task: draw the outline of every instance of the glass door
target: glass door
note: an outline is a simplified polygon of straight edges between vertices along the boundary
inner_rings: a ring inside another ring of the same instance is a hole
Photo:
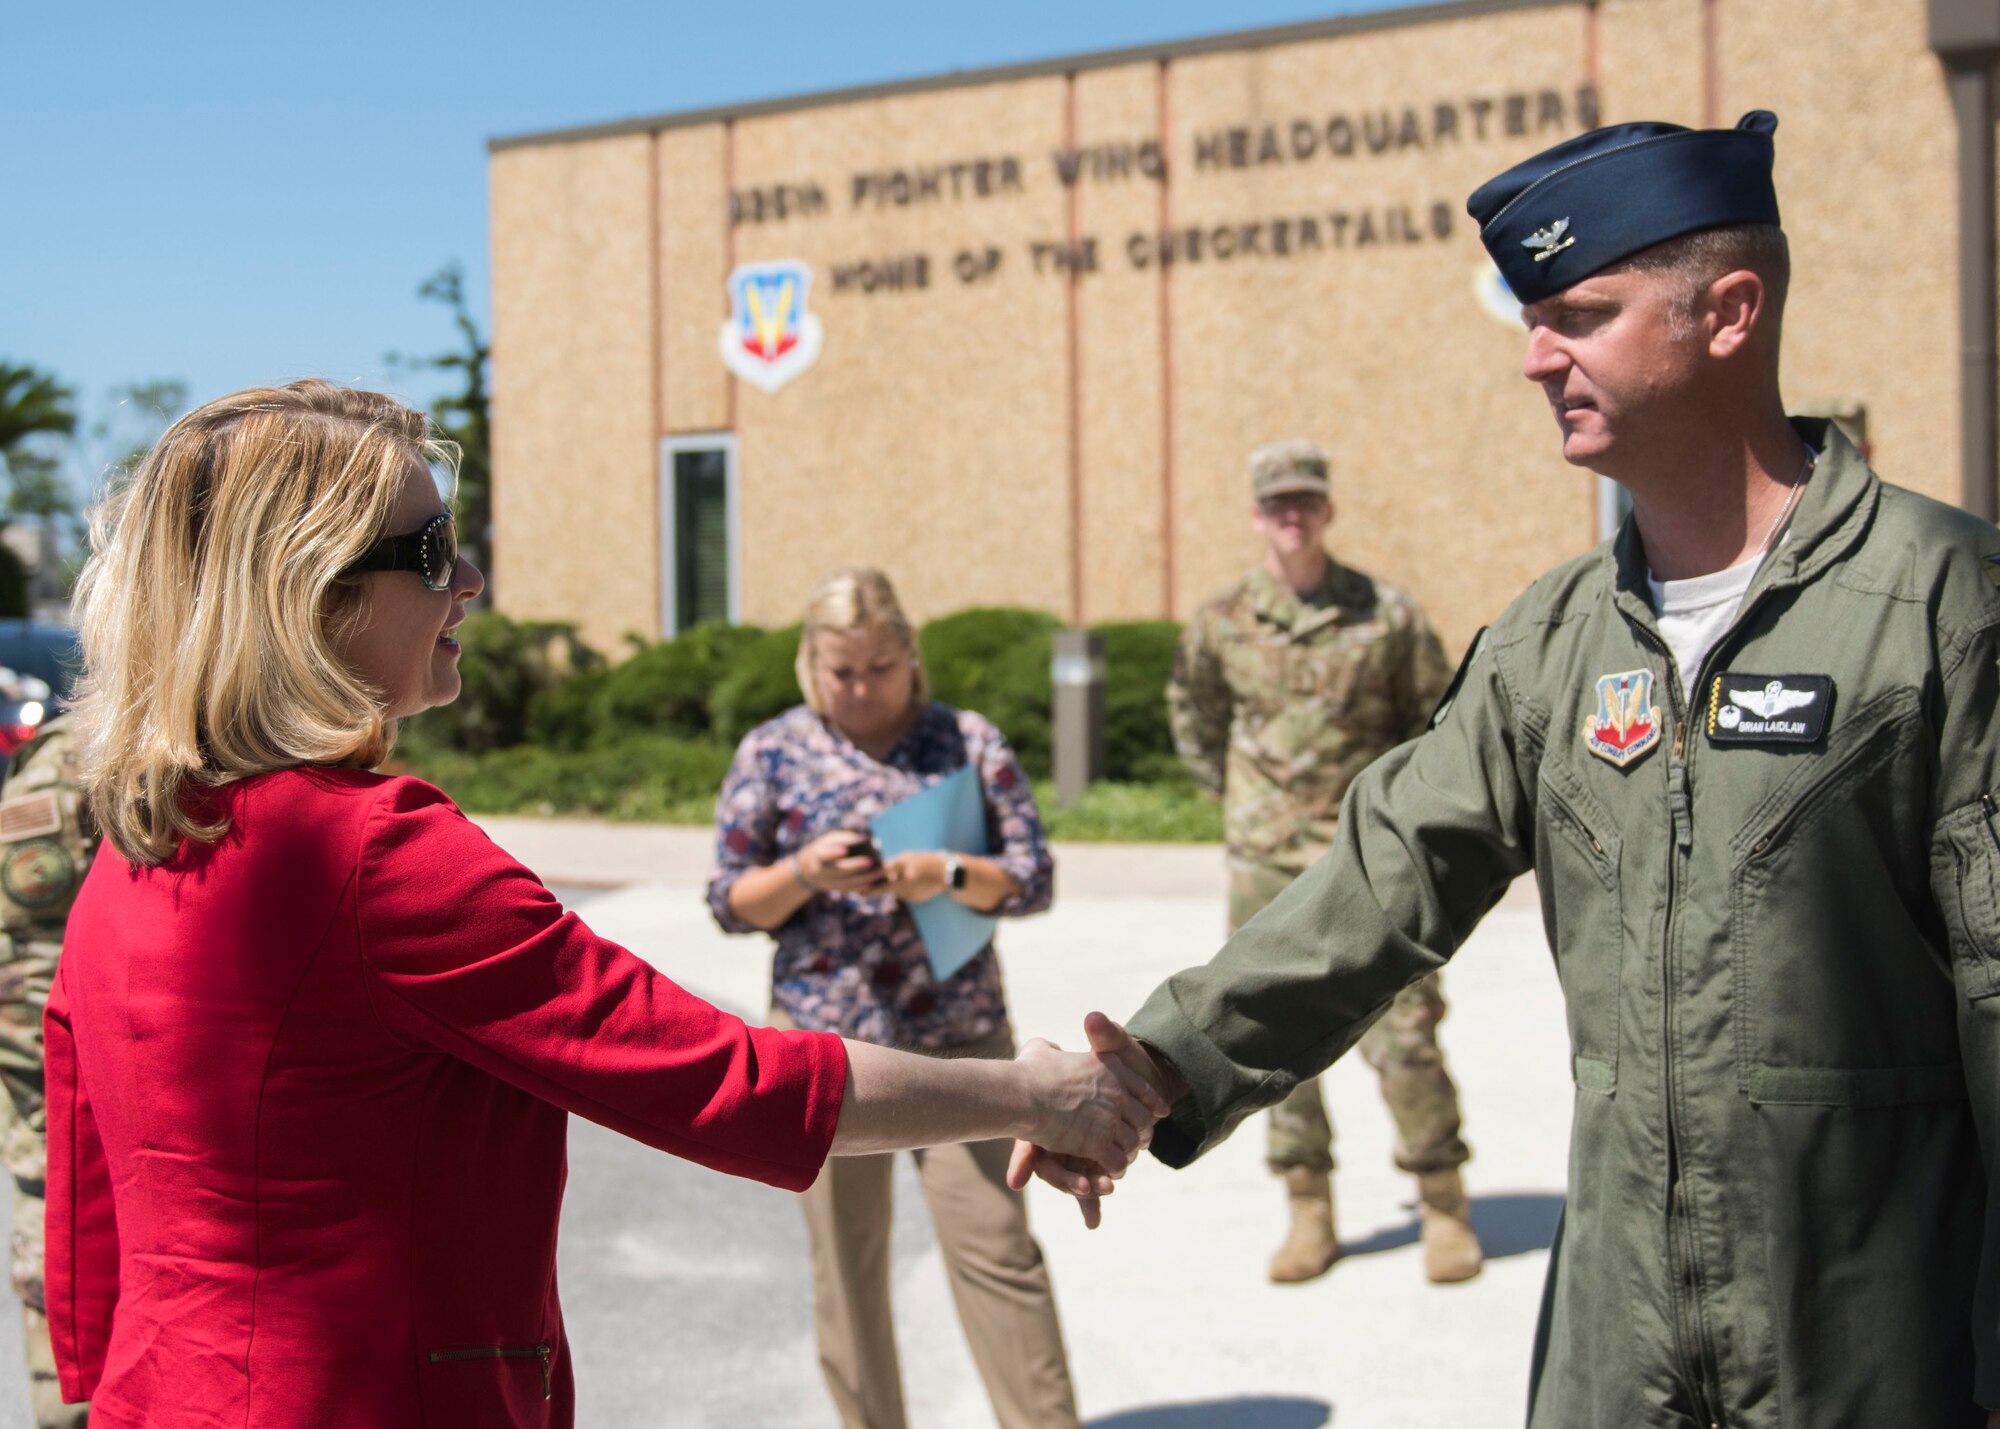
[[[666,639],[704,621],[736,622],[741,618],[737,555],[736,442],[732,435],[673,437],[663,443],[661,478],[661,628]]]

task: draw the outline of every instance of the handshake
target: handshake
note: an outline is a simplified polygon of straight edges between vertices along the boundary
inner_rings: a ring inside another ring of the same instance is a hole
[[[1033,1176],[1078,1200],[1086,1226],[1094,1229],[1101,1221],[1101,1200],[1151,1140],[1154,1126],[1188,1090],[1176,1073],[1103,1013],[1091,1012],[1083,1024],[1090,1052],[1068,1055],[1041,1038],[1025,1043],[1014,1065],[1029,1081],[1034,1113],[1030,1136],[1016,1141],[1007,1176],[1009,1187],[1021,1191]]]

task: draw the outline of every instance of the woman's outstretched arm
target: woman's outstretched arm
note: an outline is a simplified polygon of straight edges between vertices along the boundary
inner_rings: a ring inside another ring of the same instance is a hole
[[[966,1141],[1016,1137],[1098,1165],[1110,1176],[1118,1176],[1150,1141],[1152,1125],[1168,1108],[1156,1091],[1116,1057],[1095,1052],[1066,1053],[1036,1038],[1012,1061],[936,1058],[848,1040],[848,1073],[831,1154],[862,1154]]]

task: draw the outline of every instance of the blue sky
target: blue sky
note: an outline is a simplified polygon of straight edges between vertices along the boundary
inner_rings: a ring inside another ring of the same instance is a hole
[[[445,310],[416,298],[418,284],[447,261],[461,261],[483,327],[487,305],[486,138],[1389,7],[1400,0],[1236,0],[1228,7],[1185,0],[1016,0],[994,5],[873,3],[551,4],[349,0],[337,6],[211,3],[165,6],[117,3],[9,7],[0,108],[9,198],[0,227],[0,358],[44,367],[75,388],[86,424],[108,415],[111,389],[137,380],[184,379],[195,402],[247,385],[313,374],[428,398],[431,380],[394,369],[386,354],[436,352],[452,340]]]

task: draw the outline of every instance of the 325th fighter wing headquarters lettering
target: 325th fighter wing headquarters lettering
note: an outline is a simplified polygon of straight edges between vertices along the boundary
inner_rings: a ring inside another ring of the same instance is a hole
[[[1184,140],[1184,160],[1197,173],[1353,160],[1587,130],[1600,123],[1600,103],[1595,88],[1585,85],[1571,91],[1552,88],[1447,98],[1426,103],[1377,107],[1197,128]],[[846,211],[888,211],[987,201],[1021,194],[1037,167],[1020,154],[1010,153],[856,169],[840,184],[809,176],[735,188],[727,197],[728,220],[733,226],[770,224],[819,218],[843,205]],[[1058,185],[1166,180],[1170,163],[1157,137],[1139,137],[1049,151],[1046,171]]]

